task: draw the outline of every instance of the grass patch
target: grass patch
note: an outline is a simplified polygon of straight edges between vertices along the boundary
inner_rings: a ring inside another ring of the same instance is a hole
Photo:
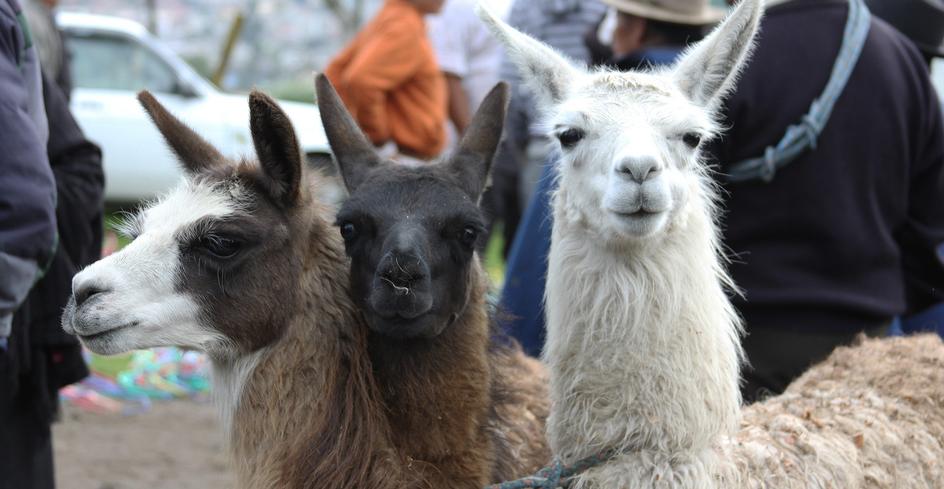
[[[504,281],[505,269],[505,262],[503,254],[505,243],[503,229],[503,223],[499,222],[494,226],[484,254],[484,262],[485,268],[493,286],[497,289],[501,289]]]
[[[105,207],[104,224],[106,243],[103,243],[107,246],[108,235],[111,234],[117,238],[118,242],[117,247],[114,251],[119,250],[131,242],[131,240],[118,232],[120,225],[136,212],[139,204],[135,204],[127,203],[123,204],[107,203]]]

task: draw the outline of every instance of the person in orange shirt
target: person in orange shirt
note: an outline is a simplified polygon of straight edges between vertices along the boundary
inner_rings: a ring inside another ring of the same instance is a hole
[[[387,0],[375,17],[329,65],[325,73],[360,126],[375,145],[381,146],[392,141],[401,155],[425,160],[436,156],[444,149],[446,138],[446,85],[428,38],[423,15],[439,12],[446,0]]]

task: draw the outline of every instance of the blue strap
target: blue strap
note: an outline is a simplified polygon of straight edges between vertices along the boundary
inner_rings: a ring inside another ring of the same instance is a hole
[[[808,149],[815,149],[818,138],[829,120],[833,107],[843,91],[858,60],[869,33],[871,15],[863,0],[850,0],[848,16],[844,31],[843,41],[829,80],[822,94],[813,101],[808,112],[802,117],[800,122],[787,128],[785,135],[775,147],[769,146],[765,149],[763,156],[742,161],[731,166],[725,176],[728,181],[737,182],[758,179],[768,182],[772,180],[777,170],[787,165]]]
[[[550,465],[538,471],[535,475],[512,481],[489,485],[484,489],[567,489],[572,485],[573,477],[589,469],[605,463],[615,457],[619,452],[615,450],[608,450],[579,460],[571,465],[566,466],[559,461],[555,461]]]

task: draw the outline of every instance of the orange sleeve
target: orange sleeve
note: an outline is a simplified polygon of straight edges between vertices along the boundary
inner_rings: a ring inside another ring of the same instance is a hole
[[[324,74],[329,80],[342,97],[344,99],[345,95],[340,84],[342,74],[345,68],[349,64],[353,49],[353,43],[347,47],[332,60],[326,68]]]
[[[423,58],[417,53],[422,37],[425,33],[421,23],[418,27],[409,22],[399,22],[377,32],[365,39],[357,51],[341,70],[338,82],[341,90],[348,95],[347,101],[353,115],[368,137],[376,144],[381,144],[391,139],[391,132],[385,106],[387,93],[411,78],[421,65]]]

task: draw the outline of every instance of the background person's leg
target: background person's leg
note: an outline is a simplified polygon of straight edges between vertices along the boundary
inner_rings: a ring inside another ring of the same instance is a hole
[[[547,258],[550,246],[551,229],[550,194],[553,189],[554,179],[553,165],[555,161],[555,155],[551,155],[545,165],[534,194],[522,218],[513,244],[509,254],[501,300],[502,311],[510,316],[505,322],[507,332],[519,341],[527,355],[539,356],[545,340],[544,305],[544,294],[547,269]]]

